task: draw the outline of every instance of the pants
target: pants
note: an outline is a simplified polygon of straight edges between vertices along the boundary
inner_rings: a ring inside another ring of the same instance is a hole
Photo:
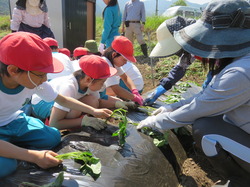
[[[59,144],[61,139],[60,132],[56,128],[45,126],[42,121],[36,118],[30,117],[23,113],[21,113],[16,119],[7,125],[0,127],[0,140],[6,141],[11,143],[17,146],[29,149],[38,150],[50,150]],[[17,167],[17,160],[3,157],[0,157],[0,168],[2,168],[0,171],[0,178],[8,175],[15,171]]]
[[[32,114],[36,117],[42,120],[46,119],[46,118],[50,117],[51,111],[54,104],[54,101],[50,102],[46,102],[42,100],[40,102],[36,104],[32,104]]]
[[[201,118],[195,121],[193,128],[193,134],[196,144],[206,155],[211,163],[214,167],[221,175],[230,180],[229,187],[246,187],[250,185],[250,181],[249,177],[250,171],[250,160],[249,156],[250,152],[250,135],[238,127],[228,123],[223,120],[223,116],[217,116],[215,117],[211,117]]]
[[[129,23],[129,27],[126,27],[125,36],[126,37],[133,43],[134,39],[133,38],[135,33],[135,36],[137,40],[140,45],[145,44],[144,37],[143,39],[143,34],[141,30],[141,23]]]

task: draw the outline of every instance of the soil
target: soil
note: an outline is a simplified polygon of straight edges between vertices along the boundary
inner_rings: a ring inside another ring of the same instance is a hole
[[[186,152],[188,158],[184,162],[180,171],[177,171],[175,167],[174,168],[180,183],[179,187],[210,187],[216,184],[222,184],[226,183],[225,179],[218,174],[209,162],[204,154],[200,151],[195,148],[193,140],[189,136],[188,140],[180,140]],[[144,79],[144,89],[142,94],[148,92],[152,90],[156,87],[160,80],[153,80],[147,77],[152,74],[152,70],[151,66],[153,67],[158,62],[155,58],[153,62],[150,62],[150,58],[146,58],[142,56],[137,56],[137,61],[136,65],[140,71]],[[189,80],[197,82],[196,77],[189,77],[188,81]],[[183,81],[187,80],[184,77],[182,80]],[[163,153],[164,155],[164,150]]]

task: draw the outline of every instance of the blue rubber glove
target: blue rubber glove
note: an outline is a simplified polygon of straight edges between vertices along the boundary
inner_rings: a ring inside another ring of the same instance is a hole
[[[144,105],[152,105],[157,99],[159,97],[167,91],[162,85],[160,85],[151,93],[150,93],[144,101]]]

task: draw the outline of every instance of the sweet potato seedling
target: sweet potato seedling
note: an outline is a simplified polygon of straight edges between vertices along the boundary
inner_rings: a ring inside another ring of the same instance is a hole
[[[86,151],[84,152],[71,152],[63,154],[62,154],[55,157],[60,160],[68,159],[72,159],[76,162],[81,164],[81,166],[79,170],[84,174],[86,175],[90,175],[95,181],[100,176],[101,170],[101,166],[100,159],[93,156],[91,152]]]
[[[126,129],[128,121],[126,115],[127,111],[123,109],[119,108],[121,109],[118,109],[114,110],[112,114],[111,113],[111,117],[116,116],[114,115],[118,115],[120,118],[119,127],[120,128],[111,135],[113,136],[118,136],[119,140],[118,145],[121,147],[123,147],[125,143],[125,138],[127,134],[126,131]]]

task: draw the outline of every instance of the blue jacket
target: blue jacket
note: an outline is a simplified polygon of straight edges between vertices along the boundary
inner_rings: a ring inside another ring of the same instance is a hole
[[[120,35],[119,30],[120,24],[121,26],[121,22],[122,16],[119,7],[118,3],[117,5],[113,6],[110,6],[105,9],[104,14],[104,19],[102,36],[101,43],[105,44],[107,48],[111,46],[111,44],[114,39],[114,37]]]

